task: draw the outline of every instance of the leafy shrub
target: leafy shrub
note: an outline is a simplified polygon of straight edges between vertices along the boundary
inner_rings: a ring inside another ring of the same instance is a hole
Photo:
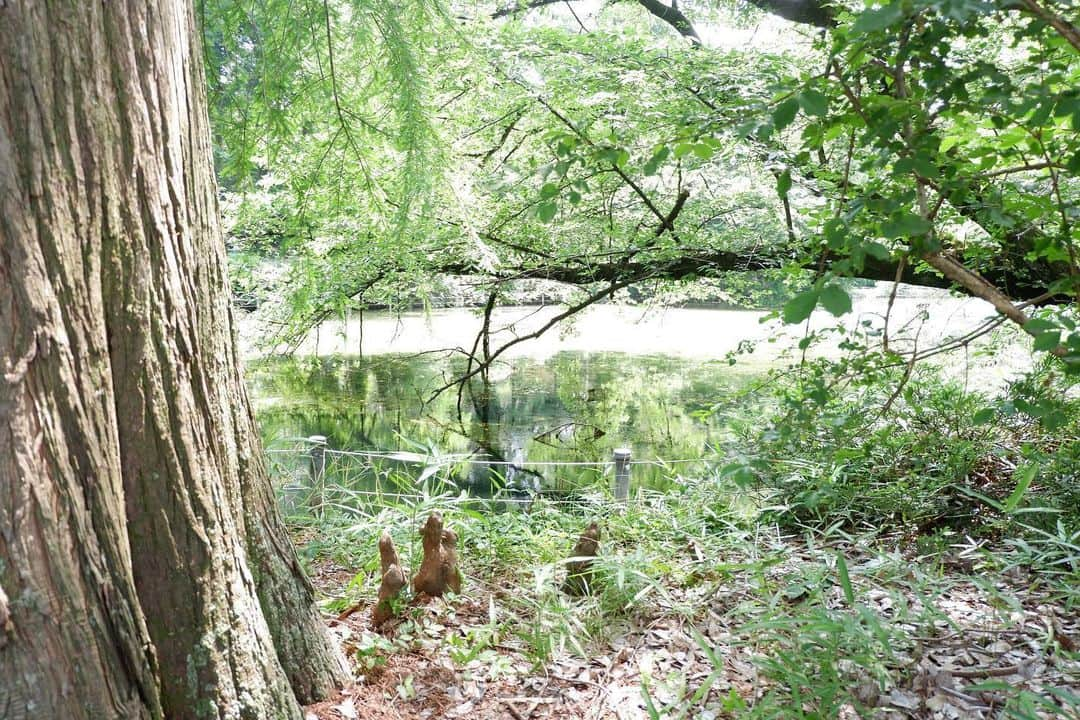
[[[773,409],[764,431],[759,424],[744,423],[738,443],[756,448],[751,464],[756,481],[776,492],[778,520],[791,524],[831,524],[838,521],[851,526],[900,526],[916,534],[945,528],[992,531],[1003,521],[1001,511],[979,497],[1001,502],[1017,489],[1016,468],[1038,465],[1036,479],[1024,492],[1025,520],[1053,524],[1061,514],[1072,517],[1067,526],[1080,516],[1080,446],[1073,440],[1080,423],[1080,402],[1071,392],[1071,383],[1040,367],[1011,385],[1002,397],[994,400],[941,379],[931,367],[906,376],[897,368],[866,366],[860,376],[852,375],[859,369],[839,362],[808,362],[795,377],[772,376]]]

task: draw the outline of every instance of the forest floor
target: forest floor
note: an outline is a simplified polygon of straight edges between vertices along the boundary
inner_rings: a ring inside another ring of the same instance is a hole
[[[1024,560],[963,536],[930,552],[911,538],[873,534],[783,535],[777,529],[723,530],[721,541],[673,522],[664,543],[647,543],[627,536],[644,515],[628,523],[615,514],[606,520],[612,537],[600,550],[610,586],[594,597],[570,600],[557,591],[560,562],[547,562],[549,545],[572,546],[573,535],[563,532],[537,550],[532,568],[506,562],[482,540],[486,533],[507,535],[508,529],[472,519],[473,542],[464,544],[465,587],[458,597],[412,599],[399,618],[377,634],[369,628],[374,572],[353,566],[348,553],[330,553],[317,541],[307,551],[314,583],[337,615],[327,622],[354,666],[356,683],[331,700],[306,708],[307,719],[400,718],[602,719],[759,717],[856,718],[1080,718],[1080,616],[1071,579],[1025,566]],[[541,517],[532,540],[520,535],[508,541],[525,545],[553,527]],[[531,516],[513,519],[517,533]]]

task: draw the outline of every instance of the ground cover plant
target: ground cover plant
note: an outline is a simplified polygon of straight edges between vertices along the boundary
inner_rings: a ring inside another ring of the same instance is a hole
[[[418,493],[377,498],[342,495],[336,510],[318,520],[302,512],[291,519],[305,559],[360,679],[356,687],[311,711],[321,718],[386,713],[387,717],[910,717],[1071,717],[1080,712],[1080,516],[1068,483],[1055,482],[1062,460],[1048,462],[1029,480],[1022,465],[1071,444],[1075,401],[1061,400],[1051,434],[1041,418],[1014,410],[1018,401],[1033,403],[1033,387],[1052,391],[1044,369],[1013,385],[997,404],[953,386],[918,377],[873,430],[820,421],[893,393],[889,384],[835,396],[817,419],[818,433],[781,436],[757,418],[757,457],[731,455],[750,438],[736,434],[726,454],[718,451],[708,471],[677,477],[665,493],[641,490],[625,505],[615,502],[603,483],[573,498],[540,496],[514,508],[460,494],[433,475]],[[398,619],[375,634],[366,621],[378,587],[378,537],[389,529],[407,567],[420,563],[420,526],[434,510],[456,531],[463,578],[462,593],[435,600],[403,598]],[[582,530],[593,521],[603,530],[592,592],[577,597],[562,592],[569,555]],[[790,377],[776,393],[772,419],[794,428],[789,401],[801,386]]]

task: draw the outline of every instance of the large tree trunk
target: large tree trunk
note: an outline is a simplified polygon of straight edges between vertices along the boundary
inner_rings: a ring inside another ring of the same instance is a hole
[[[217,213],[201,63],[191,9],[186,1],[48,4],[19,0],[0,4],[0,717],[82,717],[257,718],[299,717],[297,701],[318,698],[345,679],[344,666],[314,608],[312,592],[276,513],[235,352]]]
[[[238,394],[230,406],[235,413],[238,473],[249,560],[265,617],[269,625],[277,653],[297,697],[303,704],[322,699],[347,681],[349,674],[345,661],[335,644],[330,642],[326,629],[313,601],[314,590],[301,567],[278,510],[269,480],[266,458],[259,439],[245,388],[237,374],[233,386]],[[238,364],[233,364],[233,372],[237,373]]]

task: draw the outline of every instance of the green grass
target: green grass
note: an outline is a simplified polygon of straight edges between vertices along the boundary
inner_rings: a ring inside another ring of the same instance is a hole
[[[513,648],[539,672],[562,655],[586,657],[610,652],[609,641],[661,622],[675,622],[694,638],[701,658],[715,664],[706,681],[689,685],[673,673],[642,676],[643,689],[658,717],[694,717],[702,707],[728,717],[835,718],[843,706],[869,713],[868,698],[883,697],[891,687],[911,681],[909,668],[918,651],[917,636],[935,637],[960,628],[942,608],[957,597],[978,595],[985,603],[986,623],[1008,628],[1010,614],[1030,601],[979,578],[998,576],[1011,567],[1035,568],[1040,601],[1050,599],[1063,609],[1080,607],[1080,583],[1074,539],[1051,536],[1008,542],[977,552],[967,573],[947,570],[943,563],[957,550],[946,544],[929,556],[917,543],[904,546],[898,535],[864,532],[855,536],[840,526],[806,528],[794,535],[774,520],[747,517],[747,492],[715,476],[663,494],[641,493],[623,508],[600,495],[572,504],[537,501],[530,512],[484,513],[473,499],[443,493],[373,510],[331,514],[314,523],[318,537],[303,548],[309,562],[329,558],[358,571],[355,580],[326,601],[333,610],[376,598],[377,535],[385,528],[391,530],[405,563],[415,570],[421,557],[417,530],[429,511],[439,511],[458,533],[466,595],[486,605],[487,618],[438,639],[454,664],[463,668],[478,665],[498,675],[500,663],[509,663],[500,649]],[[597,594],[579,599],[568,598],[559,591],[565,562],[578,534],[592,518],[604,528]],[[402,626],[392,642],[368,641],[357,650],[359,666],[372,668],[420,641],[432,642],[419,615]],[[751,696],[722,684],[731,647],[745,647],[759,688]],[[1077,703],[1068,690],[1056,700],[1029,688],[997,689],[1015,717],[1033,717],[1031,708],[1046,702]],[[705,629],[720,617],[726,640]],[[439,612],[453,613],[454,600]]]
[[[434,475],[411,495],[352,496],[347,487],[326,488],[319,514],[294,515],[290,521],[306,539],[302,555],[309,564],[331,560],[356,572],[353,582],[331,590],[325,604],[332,610],[376,599],[379,533],[389,529],[407,567],[418,568],[421,551],[418,530],[428,513],[438,510],[457,533],[466,595],[480,603],[483,616],[433,640],[413,610],[390,643],[368,639],[356,652],[360,667],[372,667],[420,641],[439,644],[456,666],[514,673],[507,651],[518,654],[538,673],[564,657],[612,654],[611,642],[644,637],[650,627],[669,628],[701,671],[693,682],[663,663],[639,670],[644,709],[651,717],[696,717],[703,708],[718,717],[831,718],[848,711],[868,715],[893,692],[916,686],[927,645],[951,652],[948,638],[980,626],[1034,647],[1060,667],[1080,668],[1080,656],[1050,634],[1035,635],[1015,619],[1050,605],[1065,617],[1080,610],[1080,506],[1069,504],[1076,494],[1075,402],[1035,396],[1030,385],[1019,385],[1003,400],[992,401],[926,381],[893,404],[889,415],[866,425],[867,409],[880,406],[885,387],[837,395],[809,416],[776,403],[774,416],[734,429],[739,445],[716,457],[715,468],[695,478],[672,477],[667,492],[640,491],[624,506],[600,488],[570,500],[538,497],[528,510],[496,511],[490,503],[452,492]],[[1064,688],[1033,681],[1010,686],[988,677],[965,688],[992,699],[1003,717],[1026,718],[1080,711],[1076,682]],[[559,590],[576,536],[594,519],[603,530],[596,593],[571,599]],[[1015,409],[1017,399],[1054,404],[1057,420]],[[460,600],[435,610],[453,615]],[[388,487],[401,487],[402,478],[387,478]]]

